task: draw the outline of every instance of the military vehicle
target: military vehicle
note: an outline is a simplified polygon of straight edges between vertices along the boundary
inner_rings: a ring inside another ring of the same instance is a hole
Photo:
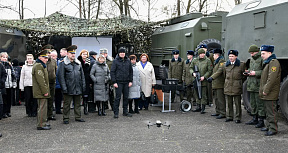
[[[239,59],[248,63],[251,56],[248,52],[249,46],[253,44],[260,46],[264,44],[271,45],[275,45],[275,53],[281,65],[282,72],[281,75],[281,87],[278,104],[280,105],[281,111],[288,120],[288,81],[287,77],[288,73],[288,51],[287,40],[288,30],[287,26],[288,16],[284,15],[288,13],[288,0],[279,0],[275,1],[267,0],[255,0],[250,2],[241,4],[234,7],[224,19],[223,24],[223,29],[222,43],[225,44],[225,50],[233,49],[237,49],[239,52]],[[243,91],[243,101],[246,108],[250,111],[249,94],[246,89],[246,83],[245,81]]]
[[[19,61],[23,61],[24,62],[26,58],[26,44],[25,46],[26,41],[26,37],[24,33],[20,30],[9,28],[0,27],[0,52],[7,52],[11,59],[17,58]]]
[[[155,72],[157,76],[157,67],[161,64],[166,64],[168,67],[168,60],[172,58],[171,51],[175,49],[180,50],[180,57],[185,58],[187,50],[196,50],[200,44],[207,44],[209,50],[216,48],[222,48],[224,52],[234,48],[239,51],[239,59],[246,62],[246,65],[249,65],[251,55],[247,52],[250,45],[254,44],[260,47],[262,44],[273,45],[275,46],[275,53],[281,65],[282,72],[281,75],[281,88],[278,103],[283,114],[288,119],[288,66],[288,49],[287,40],[288,30],[287,26],[288,16],[284,15],[288,13],[288,0],[279,0],[275,1],[267,0],[255,0],[250,2],[244,3],[237,5],[227,14],[224,12],[216,12],[204,17],[201,13],[193,13],[178,18],[172,19],[168,25],[157,29],[152,36],[152,45],[150,53],[151,61],[155,67]],[[243,101],[245,107],[249,112],[251,108],[249,100],[249,94],[246,89],[246,81],[243,88]],[[227,54],[225,54],[226,58],[227,60]]]

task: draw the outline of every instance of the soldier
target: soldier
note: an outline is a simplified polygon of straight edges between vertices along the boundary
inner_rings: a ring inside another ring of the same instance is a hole
[[[248,51],[251,55],[250,63],[249,68],[244,74],[248,76],[247,81],[247,90],[250,94],[250,102],[252,110],[251,113],[253,115],[253,119],[250,121],[245,123],[248,125],[257,125],[254,127],[260,128],[264,127],[264,122],[265,114],[264,105],[262,101],[260,100],[259,95],[259,85],[262,71],[263,67],[263,61],[261,57],[261,53],[257,45],[251,45]],[[259,123],[258,120],[258,116],[259,118]]]
[[[126,49],[121,47],[122,48],[119,48],[117,57],[116,58],[112,63],[110,75],[111,75],[111,79],[116,90],[116,95],[114,103],[114,118],[118,118],[119,116],[119,106],[122,93],[123,93],[123,116],[131,117],[133,116],[129,113],[128,112],[128,105],[129,87],[133,86],[132,85],[133,77],[133,72],[132,65],[129,59],[125,54],[126,54]]]
[[[63,108],[63,123],[65,124],[69,124],[70,108],[71,102],[73,99],[74,105],[74,111],[75,121],[81,122],[85,122],[85,120],[81,118],[81,105],[80,107],[81,100],[81,96],[84,91],[86,87],[84,74],[83,69],[81,65],[81,63],[75,56],[76,51],[77,47],[76,45],[73,45],[67,48],[67,55],[59,65],[58,75],[58,79],[62,90],[64,99]]]
[[[215,114],[211,114],[211,116],[217,116],[216,119],[221,119],[226,117],[226,104],[224,92],[224,86],[225,78],[223,73],[223,69],[225,61],[223,56],[222,55],[222,50],[220,49],[214,49],[213,53],[214,61],[213,75],[207,79],[210,83],[212,82],[212,88],[214,90],[215,96],[215,108],[216,112]],[[213,83],[212,80],[213,80],[214,80]]]
[[[213,67],[212,63],[205,55],[205,50],[202,48],[198,50],[198,54],[199,56],[193,60],[191,65],[190,66],[190,73],[193,74],[194,77],[196,77],[196,73],[194,71],[195,66],[197,66],[198,67],[201,78],[201,87],[202,99],[196,98],[197,106],[195,110],[192,111],[195,112],[201,112],[202,115],[203,113],[204,115],[205,107],[207,104],[207,81],[206,79],[210,77],[212,73]]]
[[[278,99],[280,89],[281,71],[280,63],[278,61],[275,54],[271,54],[274,52],[274,46],[270,45],[262,45],[260,49],[261,49],[261,56],[264,61],[263,64],[264,64],[264,68],[261,74],[259,93],[260,98],[263,100],[266,113],[266,127],[261,128],[261,131],[267,131],[264,136],[271,136],[277,134],[278,130],[277,121],[278,123],[277,112],[277,104],[276,100]]]
[[[56,120],[56,119],[53,114],[53,107],[55,92],[56,79],[57,63],[56,58],[57,60],[57,53],[55,50],[52,54],[51,51],[55,48],[52,45],[48,44],[43,47],[42,50],[47,50],[48,54],[48,59],[47,64],[46,62],[47,68],[49,81],[50,95],[50,99],[49,97],[48,102],[47,109],[48,107],[47,114],[48,120]]]
[[[193,59],[194,53],[194,51],[190,50],[188,50],[187,53],[187,58],[188,58],[185,63],[184,65],[183,72],[183,81],[186,85],[187,87],[186,91],[187,101],[191,102],[192,104],[192,96],[193,98],[193,103],[195,99],[193,96],[193,89],[192,89],[194,78],[190,72],[190,66]]]
[[[208,102],[208,103],[211,108],[213,104],[212,89],[212,84],[208,83],[210,84],[207,84],[207,88]],[[211,61],[214,68],[214,61],[213,54],[208,51],[207,50],[207,46],[206,44],[201,44],[199,47],[199,48],[203,48],[205,50],[205,54]]]
[[[108,49],[104,48],[102,49],[100,49],[100,54],[102,54],[106,59],[106,64],[108,65],[109,69],[110,71],[111,69],[111,67],[114,59],[112,58],[114,57],[109,56],[108,53]],[[112,109],[113,112],[114,94],[114,92],[115,88],[114,90],[113,85],[111,81],[109,81],[109,98],[110,106]],[[108,108],[108,104],[109,103],[105,103],[106,106],[104,107]]]
[[[182,84],[182,76],[184,64],[184,59],[183,61],[181,57],[179,57],[179,50],[173,50],[172,53],[173,54],[173,58],[170,60],[169,61],[169,69],[168,78],[172,78],[180,80],[178,81],[180,82],[177,83]],[[172,91],[171,92],[171,102],[173,103],[175,99],[175,97],[176,91],[174,90]],[[184,100],[183,99],[183,91],[180,91],[180,101]]]
[[[241,96],[242,92],[243,78],[244,78],[243,74],[245,71],[245,63],[240,61],[237,57],[238,57],[238,51],[236,50],[229,50],[228,55],[229,56],[229,60],[225,63],[224,74],[225,76],[224,93],[226,96],[226,98],[228,106],[228,111],[226,115],[226,121],[224,122],[228,122],[233,121],[234,113],[233,106],[233,102],[235,103],[236,109],[235,119],[235,123],[241,123],[242,112],[241,105]]]
[[[47,122],[47,108],[48,98],[50,98],[49,80],[48,75],[47,68],[46,64],[48,60],[47,50],[43,50],[38,54],[39,56],[32,68],[32,81],[33,93],[33,97],[37,99],[38,103],[37,118],[37,130],[50,130],[51,128],[50,126]]]

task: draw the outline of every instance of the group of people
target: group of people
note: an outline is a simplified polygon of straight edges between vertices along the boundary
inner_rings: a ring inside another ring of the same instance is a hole
[[[75,121],[82,122],[86,122],[81,116],[81,103],[84,107],[83,114],[95,113],[97,108],[99,116],[106,116],[105,110],[109,108],[108,101],[114,113],[114,118],[119,118],[119,108],[121,96],[123,99],[123,116],[131,117],[135,113],[139,114],[139,110],[148,109],[152,89],[156,82],[153,65],[149,61],[149,57],[145,52],[141,55],[138,63],[135,55],[126,56],[126,48],[119,48],[115,60],[108,55],[108,50],[104,48],[99,50],[100,54],[97,58],[97,53],[93,51],[81,50],[79,57],[74,57],[78,46],[74,45],[60,50],[60,58],[58,58],[57,52],[52,45],[47,45],[43,47],[36,60],[32,54],[27,54],[25,64],[20,71],[20,78],[18,84],[14,68],[8,60],[8,54],[4,52],[0,53],[1,60],[0,69],[0,118],[6,118],[11,116],[11,103],[12,89],[19,85],[19,89],[25,93],[25,100],[26,112],[29,117],[37,117],[37,130],[47,130],[52,129],[47,120],[56,120],[53,113],[54,101],[56,114],[63,114],[63,124],[69,124],[71,102],[73,101]],[[228,55],[229,59],[226,62],[221,49],[213,49],[213,52],[207,52],[207,45],[202,44],[197,52],[197,57],[194,57],[195,52],[191,50],[187,51],[187,60],[182,59],[179,55],[179,50],[172,50],[173,57],[169,62],[169,70],[168,77],[178,79],[180,84],[184,84],[186,88],[180,91],[180,101],[182,101],[185,93],[188,101],[192,102],[196,100],[194,112],[199,112],[204,115],[206,105],[211,103],[209,99],[215,98],[215,109],[216,113],[211,115],[219,119],[226,118],[225,122],[229,122],[235,120],[235,123],[241,123],[242,112],[241,111],[241,98],[243,82],[247,77],[247,89],[250,93],[250,99],[253,119],[245,124],[250,125],[254,125],[262,131],[266,131],[265,136],[275,135],[278,131],[277,126],[277,118],[276,101],[278,97],[280,86],[281,67],[274,53],[274,46],[268,45],[262,45],[260,48],[255,45],[250,46],[248,51],[251,55],[249,66],[247,70],[245,63],[238,59],[238,50],[229,50]],[[201,91],[192,90],[196,86],[195,81],[201,82]],[[172,91],[172,103],[175,99],[175,91]],[[234,116],[233,102],[237,110]],[[63,113],[61,110],[62,100],[63,102]],[[268,120],[264,126],[264,119]]]
[[[155,75],[153,66],[149,61],[148,55],[144,53],[140,56],[140,61],[137,63],[137,56],[133,55],[126,57],[126,48],[120,48],[115,59],[108,55],[108,50],[105,48],[100,49],[98,57],[96,51],[81,50],[80,55],[76,58],[77,45],[73,45],[60,50],[60,59],[53,46],[48,44],[44,46],[38,54],[35,61],[33,54],[27,54],[25,63],[19,73],[21,73],[18,84],[15,71],[8,59],[9,55],[5,52],[1,52],[0,77],[1,82],[0,91],[0,119],[4,118],[11,117],[11,104],[12,90],[18,86],[20,90],[24,92],[25,98],[26,114],[30,117],[37,117],[37,130],[51,130],[51,125],[47,122],[50,120],[56,120],[53,110],[58,114],[63,114],[63,124],[69,124],[71,103],[74,108],[74,115],[75,121],[82,122],[86,122],[81,116],[81,105],[85,106],[83,111],[85,115],[97,112],[99,116],[106,116],[105,110],[109,108],[108,102],[110,102],[110,106],[114,113],[114,118],[119,118],[119,110],[120,100],[123,94],[123,116],[131,117],[135,113],[139,114],[139,109],[148,110],[150,95],[151,97],[152,88],[156,83]],[[63,111],[60,110],[63,104]],[[141,95],[145,97],[140,99]]]
[[[213,53],[207,52],[207,45],[201,44],[197,52],[198,56],[194,58],[194,51],[187,51],[187,58],[186,62],[179,57],[179,51],[175,50],[172,52],[173,56],[169,63],[169,77],[178,79],[180,83],[184,83],[188,89],[185,90],[188,102],[193,102],[192,97],[196,100],[196,109],[192,110],[194,112],[201,112],[201,114],[205,114],[205,107],[208,103],[209,98],[209,94],[213,92],[213,96],[215,100],[215,113],[210,116],[216,116],[216,119],[226,118],[225,122],[230,122],[235,120],[235,123],[241,123],[242,112],[241,103],[242,88],[245,80],[247,77],[247,90],[250,94],[251,112],[253,119],[245,124],[250,125],[255,125],[256,128],[261,128],[261,131],[266,131],[265,135],[268,136],[274,135],[278,132],[276,102],[278,98],[280,88],[281,68],[274,52],[274,46],[270,45],[262,45],[260,48],[255,45],[251,45],[248,51],[251,55],[251,57],[248,70],[246,64],[238,59],[239,52],[236,50],[228,50],[228,61],[224,60],[222,49],[213,49]],[[197,86],[194,81],[201,81],[201,91],[197,91]],[[180,100],[183,101],[183,92],[180,91]],[[234,113],[233,103],[235,103],[236,111],[235,116]],[[172,94],[172,103],[174,100],[175,94]],[[266,127],[264,123],[264,119],[267,119]],[[197,74],[201,74],[199,78],[196,77]]]

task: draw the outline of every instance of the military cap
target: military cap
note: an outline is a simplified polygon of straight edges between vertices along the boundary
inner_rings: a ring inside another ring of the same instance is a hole
[[[43,57],[48,58],[48,51],[47,50],[43,50],[37,54],[39,57]]]
[[[90,51],[89,53],[90,57],[92,55],[96,55],[98,54],[94,51]]]
[[[75,54],[76,52],[77,46],[75,45],[71,45],[73,46],[69,46],[67,49],[67,52],[70,53]]]
[[[202,48],[201,47],[198,51],[198,55],[202,54],[203,52],[205,55],[205,50]]]
[[[42,50],[49,49],[54,49],[54,47],[50,44],[48,44],[44,46],[43,45]]]
[[[274,51],[274,45],[262,45],[260,49],[261,51],[265,51],[273,53]]]
[[[103,48],[101,49],[100,50],[100,54],[107,53],[108,53],[108,49],[104,48]]]
[[[121,46],[118,50],[118,53],[125,53],[126,51],[126,49],[122,47]]]
[[[238,51],[236,50],[229,50],[228,55],[232,54],[236,56],[238,56]]]
[[[218,48],[217,48],[213,50],[213,54],[217,53],[222,54],[222,50]]]
[[[253,52],[258,52],[259,50],[258,46],[256,45],[251,45],[249,48],[248,52],[250,53]]]
[[[187,53],[187,55],[193,55],[194,57],[194,51],[190,50],[188,50]]]
[[[179,50],[173,50],[172,53],[174,55],[179,54]]]
[[[201,48],[207,48],[207,45],[206,44],[202,44],[198,47]]]

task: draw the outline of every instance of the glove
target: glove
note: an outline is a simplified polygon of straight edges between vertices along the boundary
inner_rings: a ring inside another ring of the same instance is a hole
[[[206,80],[210,83],[212,83],[213,78],[211,77],[210,77]]]

